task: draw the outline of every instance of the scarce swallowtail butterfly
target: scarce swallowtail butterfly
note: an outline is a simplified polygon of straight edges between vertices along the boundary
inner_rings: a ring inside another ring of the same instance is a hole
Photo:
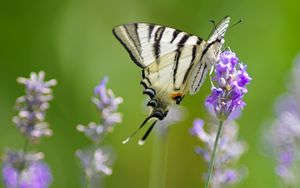
[[[144,23],[133,23],[116,26],[112,29],[115,36],[121,43],[125,47],[134,63],[142,69],[142,81],[140,82],[144,89],[143,93],[150,97],[147,106],[151,107],[150,114],[142,123],[138,129],[122,143],[125,143],[149,121],[153,121],[143,137],[138,144],[143,144],[149,134],[158,120],[163,120],[167,116],[169,104],[179,104],[188,92],[192,95],[198,92],[205,79],[207,74],[218,60],[224,43],[224,36],[231,18],[227,16],[221,20],[218,24],[216,24],[207,41],[195,36],[179,30],[159,25]]]

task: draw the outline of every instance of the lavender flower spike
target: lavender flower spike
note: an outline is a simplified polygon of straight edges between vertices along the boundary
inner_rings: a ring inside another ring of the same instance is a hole
[[[49,102],[52,98],[52,91],[51,87],[57,84],[56,80],[53,79],[49,81],[44,81],[45,73],[42,71],[38,73],[31,73],[29,78],[25,78],[21,77],[17,79],[18,82],[25,85],[26,95],[19,97],[16,101],[16,108],[19,112],[17,116],[13,117],[13,121],[23,134],[25,134],[29,140],[37,140],[43,136],[49,136],[52,134],[52,130],[48,128],[48,124],[45,121],[46,110],[49,108]]]
[[[299,53],[295,60],[291,76],[287,83],[288,91],[284,94],[278,98],[275,104],[275,118],[266,124],[271,124],[266,130],[263,135],[266,143],[266,150],[269,154],[269,155],[275,159],[275,172],[282,187],[300,187],[300,176],[299,172],[300,156],[300,98],[300,86],[299,82],[300,76],[300,55]]]
[[[92,97],[92,101],[96,106],[100,116],[100,123],[91,122],[86,126],[80,124],[77,126],[77,130],[84,133],[93,143],[89,149],[79,150],[76,151],[76,155],[80,160],[85,173],[86,181],[88,187],[101,187],[103,177],[112,174],[112,168],[108,167],[113,163],[113,157],[112,152],[106,151],[100,147],[101,142],[106,134],[113,131],[114,126],[122,121],[122,115],[118,111],[118,106],[122,103],[123,99],[121,97],[117,97],[113,94],[112,90],[105,88],[108,81],[108,77],[104,77],[98,86],[95,87],[94,92],[94,97]]]
[[[112,131],[113,127],[116,123],[120,123],[122,121],[122,117],[120,113],[117,112],[119,104],[121,104],[124,100],[120,97],[116,97],[111,89],[106,89],[106,85],[108,81],[108,77],[104,77],[103,79],[98,86],[95,87],[94,91],[94,95],[95,95],[92,99],[92,101],[97,107],[100,113],[102,120],[102,126],[103,124],[105,130],[108,131]]]
[[[251,79],[246,71],[246,66],[240,63],[234,52],[228,51],[224,51],[220,56],[220,61],[216,64],[215,68],[215,72],[216,76],[212,78],[217,84],[217,86],[212,87],[211,95],[207,97],[206,102],[206,106],[210,112],[220,120],[226,120],[229,116],[234,114],[238,111],[245,106],[245,102],[242,100],[245,93],[247,93],[246,85],[251,81]]]
[[[42,158],[45,156],[41,153],[32,153],[24,155],[24,153],[22,152],[7,151],[5,156],[3,165],[2,169],[3,181],[6,187],[9,188],[47,188],[52,182],[52,176],[49,168],[47,164],[42,161]]]
[[[84,150],[77,150],[76,155],[80,158],[84,168],[85,168],[86,175],[90,178],[95,175],[99,173],[103,174],[104,175],[110,175],[112,174],[112,170],[109,166],[111,163],[112,162],[108,155],[102,150],[102,149],[98,148],[95,150],[88,150],[90,149]]]
[[[105,134],[112,131],[115,125],[116,124],[121,122],[122,120],[122,114],[118,112],[117,112],[119,104],[123,103],[123,99],[120,97],[115,97],[111,89],[106,89],[106,85],[108,81],[108,77],[104,77],[101,81],[100,84],[95,87],[94,92],[94,96],[92,97],[92,101],[96,106],[100,115],[101,122],[98,124],[94,122],[91,122],[86,126],[80,124],[77,126],[77,130],[84,133],[89,138],[95,143],[99,143]]]
[[[215,157],[214,170],[212,175],[211,184],[211,188],[217,188],[226,187],[238,183],[246,174],[245,169],[241,168],[236,168],[235,164],[246,150],[246,143],[237,140],[238,133],[238,129],[237,125],[233,122],[227,122],[224,124],[224,128],[220,136],[218,147]],[[209,133],[204,130],[204,122],[200,119],[195,119],[193,127],[191,130],[191,134],[198,137],[204,144],[204,147],[196,147],[196,153],[202,156],[207,164],[209,164],[211,160],[213,153],[213,149],[216,136],[217,132],[214,128]]]

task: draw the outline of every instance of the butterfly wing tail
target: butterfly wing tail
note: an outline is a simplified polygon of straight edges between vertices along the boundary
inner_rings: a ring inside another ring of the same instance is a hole
[[[150,115],[150,116],[146,118],[138,128],[138,129],[135,130],[127,139],[123,141],[123,144],[125,144],[130,141],[133,136],[141,129],[142,129],[147,122],[152,118],[154,117]]]
[[[138,143],[139,145],[143,145],[145,142],[148,136],[152,130],[155,125],[157,121],[156,119],[148,129],[142,138],[140,139]]]
[[[154,110],[142,123],[127,139],[123,141],[123,144],[125,144],[130,141],[133,136],[141,129],[145,126],[146,123],[152,119],[154,119],[155,120],[146,132],[144,136],[141,139],[139,143],[141,145],[143,144],[153,128],[155,124],[158,120],[161,120],[166,116],[167,112],[167,111],[163,113],[161,110]]]

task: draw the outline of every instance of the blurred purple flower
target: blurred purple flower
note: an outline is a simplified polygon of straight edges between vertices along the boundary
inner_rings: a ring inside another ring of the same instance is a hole
[[[289,186],[299,186],[300,184],[298,173],[295,169],[295,165],[300,163],[300,155],[299,151],[300,147],[300,113],[295,106],[297,102],[295,98],[290,94],[280,98],[276,105],[277,117],[272,123],[268,132],[265,134],[266,140],[277,158],[277,162],[276,173],[281,179],[283,183]]]
[[[100,113],[102,120],[102,126],[103,124],[105,130],[108,131],[112,131],[114,125],[121,122],[122,118],[121,114],[117,112],[119,104],[123,103],[123,99],[120,97],[116,97],[111,89],[106,89],[106,86],[108,81],[108,77],[104,77],[103,79],[98,86],[95,87],[94,91],[94,95],[95,95],[92,99],[92,101],[97,107]]]
[[[278,99],[275,105],[276,118],[271,122],[271,125],[267,131],[264,135],[269,148],[273,152],[273,156],[275,156],[277,162],[275,171],[280,178],[285,187],[300,187],[300,182],[299,169],[298,167],[300,163],[300,97],[300,87],[299,82],[300,76],[300,56],[296,58],[292,76],[292,81],[288,81],[289,91]]]
[[[234,53],[230,51],[224,51],[220,56],[220,60],[215,66],[215,77],[212,79],[217,83],[217,87],[213,86],[211,90],[211,95],[207,97],[206,102],[206,106],[210,112],[212,114],[221,120],[225,120],[233,113],[237,113],[234,111],[242,109],[245,105],[245,102],[242,100],[245,93],[247,93],[246,85],[252,80],[246,71],[246,66],[241,63],[240,64],[238,59]]]
[[[80,160],[83,167],[86,179],[86,183],[89,185],[93,185],[93,187],[100,187],[102,182],[102,177],[106,175],[111,175],[113,170],[109,167],[112,163],[113,159],[112,155],[110,151],[105,151],[99,147],[100,143],[103,139],[106,134],[113,131],[114,126],[122,121],[122,114],[118,112],[118,107],[124,100],[120,97],[116,97],[111,89],[107,89],[106,86],[108,81],[108,77],[104,77],[98,86],[95,87],[94,92],[94,97],[92,97],[92,102],[95,104],[100,115],[100,123],[91,122],[86,126],[80,124],[77,126],[77,130],[84,133],[88,138],[92,140],[93,146],[89,149],[81,150],[77,150],[76,153],[77,156]]]
[[[237,125],[233,122],[225,122],[223,128],[218,145],[218,149],[216,153],[215,160],[214,170],[212,175],[211,184],[212,188],[219,188],[224,187],[227,185],[234,184],[240,181],[246,174],[246,170],[243,168],[233,168],[234,164],[236,164],[241,156],[246,150],[246,143],[237,140],[238,134],[238,129]],[[209,133],[204,130],[204,122],[200,119],[196,119],[194,122],[193,128],[190,129],[191,134],[198,137],[205,145],[202,147],[196,147],[196,153],[202,156],[207,164],[208,165],[211,159],[213,148],[217,132],[216,130],[213,130]]]
[[[112,161],[111,157],[109,157],[109,155],[105,153],[103,149],[99,148],[98,148],[96,149],[77,150],[76,155],[80,158],[87,177],[90,179],[94,176],[100,174],[107,175],[111,175],[112,173],[112,169],[108,166],[111,165]]]
[[[81,132],[82,132],[95,143],[99,143],[105,133],[104,127],[93,122],[91,122],[86,126],[80,124],[77,126],[77,130]]]
[[[52,135],[52,130],[48,128],[48,124],[45,121],[46,110],[49,108],[49,102],[52,98],[52,91],[51,87],[57,84],[56,80],[53,79],[49,81],[44,81],[45,73],[42,71],[38,73],[31,73],[29,78],[23,78],[21,77],[17,79],[18,82],[25,85],[26,95],[19,97],[16,101],[16,108],[19,112],[17,116],[13,117],[13,121],[23,134],[24,133],[29,140],[34,140],[34,141],[38,140],[43,136],[48,136]]]
[[[4,158],[4,162],[2,168],[2,173],[4,185],[8,188],[47,188],[52,182],[52,176],[49,168],[47,164],[42,161],[43,155],[42,153],[31,153],[24,156],[23,152],[7,151]]]
[[[86,136],[96,143],[99,143],[103,137],[104,134],[112,131],[115,125],[116,124],[121,122],[122,120],[122,114],[118,112],[117,112],[119,104],[123,103],[123,99],[120,97],[115,97],[111,89],[106,89],[106,85],[108,80],[108,77],[104,77],[103,79],[98,86],[95,87],[94,92],[95,97],[92,97],[92,102],[96,105],[98,110],[100,114],[101,121],[100,125],[93,122],[90,122],[87,126],[81,125],[81,124],[77,126],[77,130],[81,132],[84,132]]]

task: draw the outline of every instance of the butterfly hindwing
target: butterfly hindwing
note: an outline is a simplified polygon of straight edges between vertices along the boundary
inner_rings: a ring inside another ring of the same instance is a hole
[[[182,99],[186,93],[189,87],[190,73],[196,63],[199,59],[201,55],[201,50],[204,45],[204,42],[203,45],[198,45],[182,47],[161,57],[156,61],[148,66],[143,70],[143,79],[141,83],[144,85],[145,89],[149,88],[153,89],[156,93],[157,99],[166,103],[179,103]]]
[[[207,42],[205,47],[203,49],[201,57],[198,64],[196,65],[191,73],[191,77],[190,94],[192,95],[198,92],[200,88],[204,82],[205,79],[208,71],[212,69],[210,68],[217,62],[220,55],[221,49],[223,46],[225,33],[228,28],[230,20],[230,17],[226,16],[228,17],[223,18],[215,27],[215,28],[212,32]]]

